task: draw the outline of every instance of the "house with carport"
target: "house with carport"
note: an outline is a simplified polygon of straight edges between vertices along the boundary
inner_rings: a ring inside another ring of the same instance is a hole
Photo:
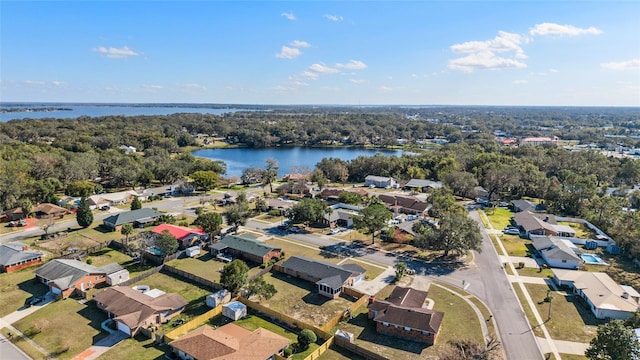
[[[353,286],[361,281],[365,279],[365,269],[356,264],[337,265],[318,261],[298,256],[292,256],[279,266],[273,268],[277,270],[289,275],[308,281],[315,283],[320,294],[330,298],[338,298],[345,286]]]
[[[424,179],[412,179],[404,185],[403,188],[412,190],[425,192],[429,189],[438,189],[443,187],[443,183],[439,181],[428,180]]]
[[[143,292],[126,286],[115,286],[100,292],[93,296],[98,308],[106,312],[109,318],[113,319],[116,324],[116,328],[129,336],[134,336],[143,328],[149,328],[166,322],[173,317],[181,313],[188,303],[183,297],[178,294],[172,293],[165,293],[159,290],[155,289]]]
[[[369,175],[365,177],[365,186],[367,187],[386,188],[390,188],[396,186],[396,181],[391,177],[387,177],[371,175]]]
[[[640,293],[630,286],[620,285],[605,273],[601,272],[592,272],[575,270],[553,269],[553,279],[555,283],[562,287],[568,287],[570,291],[584,299],[590,309],[596,318],[601,319],[626,319],[632,317],[634,313],[640,310]]]
[[[207,234],[201,229],[196,229],[170,224],[161,224],[155,227],[151,231],[154,233],[159,235],[166,231],[171,235],[176,238],[178,242],[181,249],[185,249],[200,240],[206,240]]]
[[[401,213],[419,216],[426,216],[430,207],[429,203],[412,196],[405,196],[385,194],[379,194],[378,197],[384,203],[387,208],[397,214]]]

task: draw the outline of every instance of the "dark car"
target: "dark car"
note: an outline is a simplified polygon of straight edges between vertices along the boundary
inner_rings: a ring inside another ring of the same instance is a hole
[[[25,307],[30,307],[39,303],[43,301],[45,297],[41,296],[35,296],[28,298],[25,302]]]
[[[173,327],[177,327],[185,323],[186,322],[185,319],[177,319],[173,321],[172,325]]]

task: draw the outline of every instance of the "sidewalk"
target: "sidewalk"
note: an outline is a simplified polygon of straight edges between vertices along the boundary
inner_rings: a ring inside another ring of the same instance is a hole
[[[572,342],[571,341],[553,340],[555,346],[560,353],[569,354],[580,355],[584,355],[586,351],[590,344],[586,343]],[[542,349],[546,352],[550,352],[546,339],[542,338],[536,337],[536,339]]]
[[[44,301],[38,304],[32,306],[28,308],[23,307],[9,314],[2,318],[2,320],[9,324],[12,324],[33,313],[37,311],[43,307],[51,304],[55,300],[52,294],[48,293]]]
[[[14,334],[15,337],[20,337],[30,344],[43,354],[45,358],[50,359],[55,359],[56,357],[51,354],[45,349],[32,340],[10,324],[0,318],[0,328],[6,327],[10,331]]]

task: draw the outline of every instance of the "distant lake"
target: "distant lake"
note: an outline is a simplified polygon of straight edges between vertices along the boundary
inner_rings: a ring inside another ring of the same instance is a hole
[[[214,160],[219,160],[225,162],[227,166],[227,177],[234,176],[240,177],[244,169],[252,167],[260,168],[264,169],[268,158],[273,158],[277,160],[279,165],[278,178],[291,172],[291,167],[307,166],[310,170],[314,169],[316,164],[324,158],[338,158],[347,161],[357,158],[359,156],[373,156],[379,152],[387,156],[401,156],[404,152],[400,150],[370,149],[341,147],[339,148],[318,148],[296,147],[286,147],[284,148],[262,148],[258,149],[250,148],[212,149],[207,149],[197,150],[193,152],[194,156],[202,157]]]
[[[66,118],[76,118],[82,116],[98,117],[103,116],[117,115],[132,116],[151,115],[168,115],[176,113],[191,113],[212,114],[219,115],[225,113],[230,113],[240,111],[254,111],[244,109],[226,108],[199,106],[177,106],[166,105],[160,106],[146,105],[106,104],[101,105],[73,104],[58,104],[48,103],[46,104],[0,104],[0,108],[5,109],[21,109],[33,108],[37,109],[50,108],[57,108],[65,110],[47,111],[20,111],[0,113],[0,122],[19,119]]]

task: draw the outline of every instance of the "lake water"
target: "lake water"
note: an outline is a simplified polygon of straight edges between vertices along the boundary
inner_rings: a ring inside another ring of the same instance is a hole
[[[213,114],[217,115],[239,111],[253,111],[251,110],[228,108],[221,108],[201,106],[162,106],[126,105],[108,104],[98,105],[76,104],[50,104],[23,104],[19,107],[14,104],[1,104],[0,107],[4,109],[11,108],[63,108],[72,110],[42,111],[29,111],[0,113],[0,122],[5,122],[11,120],[31,118],[31,119],[54,118],[76,118],[80,116],[100,117],[101,116],[119,115],[130,116],[153,115],[167,115],[177,113],[192,113]]]
[[[404,152],[400,150],[368,149],[356,148],[320,148],[289,147],[285,148],[264,148],[259,149],[247,148],[215,149],[207,149],[197,150],[193,152],[194,156],[202,157],[214,160],[219,160],[225,162],[227,166],[227,177],[234,176],[240,177],[245,169],[252,167],[264,169],[266,164],[266,159],[273,158],[277,160],[279,165],[278,178],[292,172],[290,168],[295,167],[307,166],[309,170],[313,170],[316,164],[324,158],[338,158],[347,161],[354,159],[359,156],[372,156],[379,152],[388,156],[394,155],[401,156]]]

